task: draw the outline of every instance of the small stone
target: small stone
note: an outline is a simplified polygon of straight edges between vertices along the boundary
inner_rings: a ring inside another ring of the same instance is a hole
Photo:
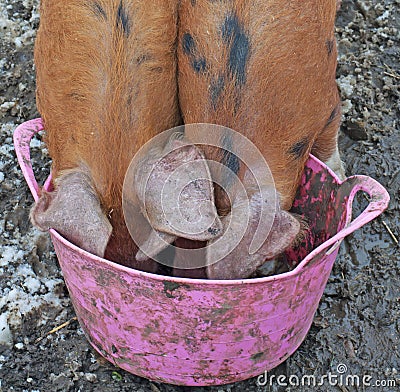
[[[97,381],[97,375],[93,373],[85,373],[85,375],[84,375],[86,380],[92,383],[98,382]]]
[[[7,101],[9,102],[4,102],[4,103],[0,105],[0,110],[4,112],[8,111],[9,110],[15,106],[16,102]]]
[[[344,126],[343,129],[344,133],[349,136],[352,140],[358,141],[363,140],[368,140],[368,135],[365,128],[365,123],[361,121],[351,122],[353,121],[347,121]]]

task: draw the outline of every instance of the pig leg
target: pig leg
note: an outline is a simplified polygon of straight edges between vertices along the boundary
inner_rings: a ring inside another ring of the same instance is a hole
[[[209,241],[207,249],[207,276],[211,279],[242,279],[250,277],[266,260],[272,259],[278,254],[282,253],[295,239],[299,233],[300,223],[295,217],[285,211],[281,211],[277,200],[275,210],[271,208],[269,201],[272,189],[264,188],[249,195],[249,200],[238,196],[233,202],[231,212],[222,219],[224,227],[224,233],[222,237]],[[266,224],[273,219],[271,230],[259,248],[253,249],[253,240],[258,226]],[[238,242],[237,246],[229,252],[234,242]],[[262,209],[266,213],[261,216]]]
[[[55,191],[50,193],[43,191],[42,195],[31,211],[31,220],[41,230],[46,231],[52,228],[56,230],[76,245],[89,252],[98,256],[103,257],[109,239],[111,234],[112,228],[107,218],[101,209],[100,202],[89,175],[86,170],[75,169],[65,172],[57,179]]]

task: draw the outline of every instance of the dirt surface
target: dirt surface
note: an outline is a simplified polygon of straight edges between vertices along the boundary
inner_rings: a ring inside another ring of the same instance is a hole
[[[340,146],[348,174],[366,174],[380,181],[388,190],[391,196],[390,206],[382,216],[347,238],[343,244],[308,336],[296,353],[268,375],[286,375],[294,383],[305,375],[340,375],[344,364],[348,370],[343,374],[360,376],[360,386],[325,380],[322,386],[279,386],[277,380],[265,386],[257,385],[257,378],[226,386],[203,388],[180,387],[158,384],[133,376],[102,361],[93,351],[75,319],[60,331],[44,336],[53,328],[73,318],[74,313],[49,237],[33,228],[27,219],[33,200],[17,165],[12,140],[12,132],[19,123],[38,116],[34,97],[33,42],[39,20],[37,0],[0,0],[0,118],[1,122],[0,153],[0,391],[38,391],[42,392],[65,391],[149,391],[157,392],[200,391],[395,391],[400,389],[400,252],[384,223],[392,230],[395,237],[400,238],[400,173],[399,84],[400,78],[399,57],[399,0],[343,0],[337,23],[337,36],[339,44],[338,82],[341,90],[344,110]],[[38,180],[41,184],[49,172],[49,160],[40,140],[36,139],[32,146],[33,161]],[[354,215],[358,214],[366,205],[365,198],[359,197],[354,207]],[[367,381],[376,387],[362,385],[362,376],[371,376]],[[387,386],[396,381],[398,386]]]

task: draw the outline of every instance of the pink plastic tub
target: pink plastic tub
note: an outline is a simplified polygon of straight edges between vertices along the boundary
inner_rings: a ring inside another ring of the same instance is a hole
[[[132,373],[155,381],[185,385],[214,385],[234,382],[258,375],[275,367],[291,355],[301,344],[309,329],[343,238],[376,217],[387,207],[389,196],[385,189],[373,179],[363,176],[351,176],[342,183],[327,167],[313,156],[309,158],[293,208],[296,212],[307,216],[310,226],[309,234],[302,245],[286,253],[296,267],[290,272],[271,277],[231,281],[201,280],[167,277],[133,270],[95,256],[73,245],[52,229],[50,233],[79,322],[92,346],[112,363]],[[15,148],[24,176],[36,201],[40,191],[32,171],[29,148],[31,137],[42,128],[42,120],[36,119],[20,125],[14,133]],[[361,190],[370,195],[369,205],[355,220],[351,221],[351,208],[354,195]],[[44,187],[49,190],[49,178]]]

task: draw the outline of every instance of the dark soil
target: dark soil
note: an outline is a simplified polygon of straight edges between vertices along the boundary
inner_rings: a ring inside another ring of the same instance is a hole
[[[400,251],[387,228],[391,229],[396,239],[400,238],[400,150],[399,105],[400,57],[399,0],[343,0],[337,23],[337,36],[339,47],[338,83],[341,91],[344,109],[340,146],[348,174],[366,174],[376,179],[386,187],[391,197],[390,206],[384,214],[349,237],[344,242],[307,338],[294,355],[267,375],[292,375],[292,381],[305,375],[340,375],[341,365],[348,367],[345,375],[371,376],[370,386],[335,385],[327,381],[321,386],[279,386],[277,380],[270,386],[258,386],[256,378],[226,386],[203,388],[180,387],[153,383],[113,367],[97,356],[85,338],[77,322],[73,320],[64,328],[37,341],[53,328],[73,318],[74,313],[49,237],[33,228],[28,219],[33,200],[16,162],[11,133],[19,123],[38,116],[35,106],[33,58],[34,33],[38,25],[37,0],[1,0],[0,5],[0,117],[1,121],[0,174],[0,392],[22,391],[41,392],[66,391],[149,391],[158,392],[199,391],[390,391],[400,390]],[[42,184],[49,172],[49,161],[43,145],[37,139],[32,148],[33,161],[38,180]],[[354,215],[360,213],[367,203],[361,195],[354,204]],[[387,386],[393,381],[398,386]]]

